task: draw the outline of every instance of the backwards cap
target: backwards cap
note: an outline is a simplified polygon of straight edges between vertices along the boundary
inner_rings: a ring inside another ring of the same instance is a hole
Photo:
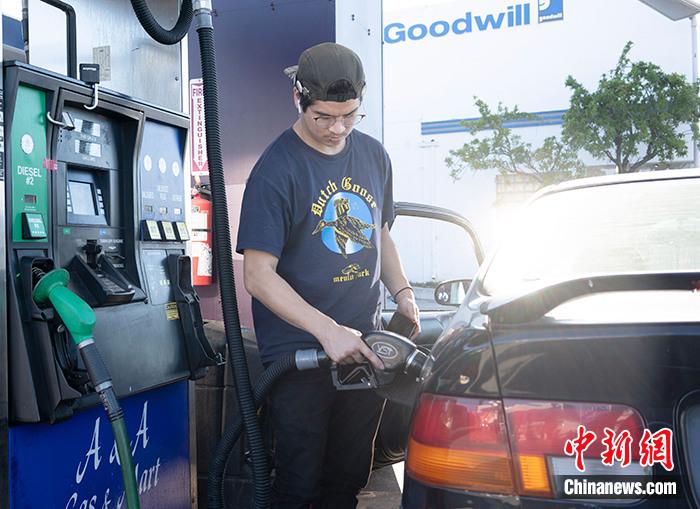
[[[303,95],[313,100],[342,102],[352,99],[361,99],[365,86],[365,77],[361,61],[358,55],[348,48],[339,44],[327,42],[319,44],[306,49],[300,56],[298,65],[285,69],[285,74],[293,80],[295,88]],[[353,89],[348,94],[329,94],[328,91],[336,82],[347,79]]]

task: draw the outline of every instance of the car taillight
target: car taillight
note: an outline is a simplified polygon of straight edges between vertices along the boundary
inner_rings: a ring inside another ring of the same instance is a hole
[[[600,456],[603,451],[602,441],[606,427],[618,434],[625,430],[630,432],[633,444],[639,443],[644,425],[641,416],[632,408],[621,405],[590,403],[537,401],[508,399],[504,401],[441,396],[426,393],[421,396],[414,416],[408,451],[406,468],[409,475],[426,483],[460,489],[498,494],[515,494],[539,497],[555,497],[558,492],[554,476],[581,474],[574,467],[574,458],[564,455],[565,441],[576,437],[579,424],[599,437],[585,452],[587,474],[612,475],[616,474],[641,475],[645,473],[638,464],[623,468],[618,464],[612,467],[602,465]],[[632,447],[632,460],[639,460],[638,448]]]
[[[625,430],[630,432],[633,444],[638,444],[643,434],[644,423],[638,412],[632,408],[622,405],[598,403],[559,402],[505,399],[504,404],[518,482],[518,492],[523,495],[553,497],[557,493],[552,482],[556,475],[583,475],[575,467],[575,459],[564,454],[566,441],[577,437],[578,426],[583,426],[589,432],[594,432],[597,438],[583,454],[587,475],[613,475],[618,474],[643,475],[644,471],[637,462],[624,469],[619,463],[607,467],[602,464],[601,455],[605,449],[603,442],[605,428],[612,430],[616,436]],[[630,461],[639,461],[639,448],[632,446]]]
[[[468,399],[427,394],[422,394],[414,417],[412,431],[409,443],[406,467],[411,476],[428,483],[469,490],[505,494],[514,494],[514,484],[511,461],[502,406],[499,401]]]

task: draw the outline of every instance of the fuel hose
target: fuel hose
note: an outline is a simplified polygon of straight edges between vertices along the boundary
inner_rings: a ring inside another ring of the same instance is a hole
[[[270,365],[259,378],[254,390],[254,399],[256,409],[260,407],[264,401],[266,396],[275,384],[287,373],[294,370],[307,370],[327,366],[331,361],[324,352],[312,349],[287,354]],[[208,509],[224,509],[224,480],[227,461],[234,446],[240,437],[243,426],[242,420],[239,416],[225,430],[214,452],[209,468],[207,492],[208,492]]]
[[[181,41],[188,32],[192,21],[193,11],[191,0],[183,0],[181,7],[179,16],[173,28],[169,30],[162,27],[152,14],[147,4],[146,0],[131,0],[132,7],[141,25],[151,38],[164,45],[171,45],[176,44]]]
[[[178,21],[170,34],[157,23],[144,0],[130,0],[135,12],[144,29],[157,41],[167,44],[173,44],[182,38],[189,29],[189,23],[185,23],[188,11],[193,11],[200,50],[204,95],[206,142],[211,186],[215,253],[214,258],[218,275],[225,332],[236,391],[244,428],[250,442],[254,484],[254,508],[259,509],[268,509],[270,501],[270,484],[267,455],[257,417],[255,401],[249,376],[240,324],[236,295],[230,227],[229,223],[221,147],[216,60],[211,0],[183,0]]]

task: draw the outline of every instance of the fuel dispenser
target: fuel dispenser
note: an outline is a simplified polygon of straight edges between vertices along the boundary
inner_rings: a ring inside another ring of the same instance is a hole
[[[190,259],[184,253],[189,234],[185,221],[186,187],[183,161],[189,121],[186,116],[104,90],[95,98],[96,89],[84,82],[19,63],[5,66],[6,174],[8,292],[9,506],[13,508],[59,507],[88,509],[126,507],[116,447],[92,381],[64,322],[51,306],[36,303],[32,296],[39,275],[63,268],[69,275],[61,282],[95,311],[94,340],[113,379],[114,390],[124,409],[141,504],[175,509],[192,507],[188,380],[202,376],[206,366],[216,364],[217,357],[204,336],[198,299],[192,287]]]

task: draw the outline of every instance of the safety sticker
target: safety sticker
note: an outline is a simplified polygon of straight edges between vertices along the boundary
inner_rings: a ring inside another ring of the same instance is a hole
[[[176,302],[168,302],[165,307],[166,311],[166,316],[167,320],[177,320],[180,318]]]

